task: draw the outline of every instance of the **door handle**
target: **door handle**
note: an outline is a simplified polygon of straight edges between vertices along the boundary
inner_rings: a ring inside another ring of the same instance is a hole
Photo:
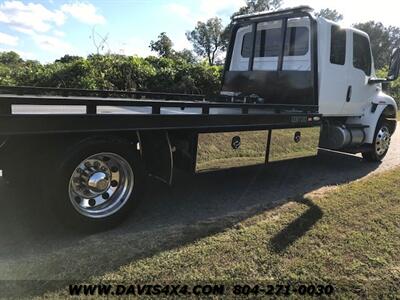
[[[352,86],[349,86],[347,92],[346,98],[346,102],[350,102],[352,94]]]

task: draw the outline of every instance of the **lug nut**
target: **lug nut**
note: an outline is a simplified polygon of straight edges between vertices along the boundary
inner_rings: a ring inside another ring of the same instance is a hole
[[[111,172],[115,173],[118,172],[118,168],[114,166],[112,167],[111,168]]]
[[[100,166],[100,164],[97,160],[94,164],[94,167],[98,169]]]
[[[102,196],[103,199],[106,200],[110,198],[108,197],[110,197],[108,193],[104,193]]]
[[[113,187],[117,187],[118,186],[118,182],[116,180],[112,180],[114,181],[111,181],[111,186]]]
[[[81,198],[79,197],[75,197],[75,200],[77,204],[80,204],[81,200]]]
[[[96,205],[96,203],[95,199],[90,199],[89,201],[89,205],[92,207]]]

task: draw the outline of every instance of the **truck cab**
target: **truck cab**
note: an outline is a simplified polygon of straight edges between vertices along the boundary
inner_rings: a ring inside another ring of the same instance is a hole
[[[369,80],[376,77],[373,58],[368,35],[365,33],[353,28],[341,28],[340,25],[322,18],[317,19],[320,39],[319,50],[319,59],[320,63],[319,72],[320,77],[319,100],[320,112],[326,116],[361,116],[365,107],[371,105],[371,99],[378,97],[380,90],[380,86],[369,84]]]
[[[395,131],[397,106],[393,98],[382,92],[381,82],[395,80],[398,75],[400,50],[396,49],[393,54],[388,79],[377,79],[369,37],[365,32],[352,28],[343,28],[338,24],[320,17],[315,18],[310,7],[303,6],[279,11],[240,16],[236,18],[226,62],[222,94],[254,100],[261,103],[299,106],[312,110],[316,110],[322,115],[324,120],[321,133],[320,147],[354,153],[365,153],[365,157],[375,160],[381,160],[386,153],[390,142],[390,136]],[[381,129],[383,123],[385,140],[379,140]],[[380,154],[376,156],[377,148]]]

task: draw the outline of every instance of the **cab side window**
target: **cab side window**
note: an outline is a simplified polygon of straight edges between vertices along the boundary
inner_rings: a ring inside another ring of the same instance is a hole
[[[353,66],[358,69],[362,70],[368,76],[372,75],[371,74],[371,64],[372,64],[370,44],[368,38],[362,35],[355,33],[353,33]]]
[[[332,64],[343,65],[345,64],[346,52],[346,31],[342,29],[338,26],[336,25],[332,25],[331,30],[331,46],[330,61]]]

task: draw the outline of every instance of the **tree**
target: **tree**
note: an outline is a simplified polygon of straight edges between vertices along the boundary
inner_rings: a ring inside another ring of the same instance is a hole
[[[229,43],[231,33],[233,26],[233,21],[234,17],[241,15],[259,12],[280,9],[283,3],[283,0],[246,0],[246,5],[242,7],[236,12],[231,16],[231,21],[224,30],[223,34],[223,38],[224,46],[227,47]]]
[[[59,59],[58,58],[55,62],[65,63],[69,63],[82,59],[80,56],[69,55],[67,54],[65,55]]]
[[[15,65],[23,63],[23,59],[17,53],[13,51],[8,51],[10,52],[1,52],[0,55],[0,63],[7,65]]]
[[[104,36],[97,32],[95,28],[95,26],[93,26],[92,30],[92,34],[89,38],[91,39],[93,44],[96,49],[96,53],[99,54],[103,51],[106,50],[106,52],[110,52],[110,48],[108,43],[109,35],[108,33]]]
[[[329,20],[336,22],[342,21],[343,19],[343,15],[338,12],[337,10],[328,8],[324,8],[326,9],[322,9],[318,12],[316,14],[317,17],[322,17]]]
[[[234,16],[238,15],[247,14],[258,12],[267,11],[280,8],[283,4],[283,0],[246,0],[246,6],[243,7],[239,9],[239,11],[234,14]]]
[[[181,59],[187,62],[188,63],[193,64],[197,62],[197,60],[195,55],[192,50],[186,49],[184,49],[180,51],[174,51],[173,58],[174,59]]]
[[[199,21],[196,26],[194,30],[186,33],[187,38],[193,45],[194,50],[197,55],[207,58],[210,65],[213,66],[217,57],[225,48],[225,43],[223,39],[223,34],[224,32],[221,18],[216,17],[210,19],[204,23],[204,22]]]
[[[380,69],[388,65],[392,52],[394,48],[400,46],[400,28],[391,26],[392,27],[385,27],[382,23],[373,21],[368,21],[370,22],[354,24],[354,27],[358,29],[367,33],[370,38],[372,51],[374,56],[375,65],[376,69]]]
[[[164,57],[171,57],[173,53],[173,44],[171,40],[164,31],[158,37],[158,41],[153,41],[153,39],[150,43],[150,47],[152,51],[157,52],[159,56]]]
[[[390,26],[387,29],[389,33],[389,38],[390,46],[391,50],[392,50],[397,47],[400,47],[400,27]]]

